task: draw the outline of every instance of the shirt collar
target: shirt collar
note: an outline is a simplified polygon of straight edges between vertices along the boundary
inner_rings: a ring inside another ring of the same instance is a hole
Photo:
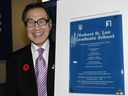
[[[41,48],[45,49],[46,52],[48,50],[50,45],[49,40],[48,38],[41,47]],[[34,52],[36,52],[39,47],[33,43],[31,43],[31,47]]]

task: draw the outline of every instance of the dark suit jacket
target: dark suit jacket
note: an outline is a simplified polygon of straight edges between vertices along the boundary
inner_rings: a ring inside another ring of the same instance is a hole
[[[32,56],[30,44],[25,47],[13,53],[11,57],[8,59],[7,64],[7,93],[8,95],[6,96],[38,96],[37,93],[37,87],[35,74],[34,69]],[[55,47],[53,43],[50,43],[49,56],[48,72],[47,83],[48,89],[47,87],[48,95],[49,96],[54,96],[54,72],[55,68],[54,70],[55,62]]]

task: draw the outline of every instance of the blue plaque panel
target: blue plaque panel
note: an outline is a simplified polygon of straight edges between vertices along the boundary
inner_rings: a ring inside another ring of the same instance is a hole
[[[102,17],[77,21],[72,21],[70,24],[70,75],[69,93],[80,93],[109,94],[125,94],[124,85],[124,76],[123,55],[123,50],[122,29],[122,15],[118,14],[119,15],[115,15]]]

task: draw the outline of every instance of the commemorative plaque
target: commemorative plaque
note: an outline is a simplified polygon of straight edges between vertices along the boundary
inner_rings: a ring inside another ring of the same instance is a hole
[[[122,22],[122,15],[120,14],[115,14],[117,15],[106,16],[88,19],[79,20],[73,21],[71,21],[70,26],[70,63],[69,61],[70,68],[69,79],[70,77],[69,86],[69,92],[72,93],[78,93],[105,94],[116,94],[120,95],[125,94],[124,87],[124,76],[123,55],[123,51]]]

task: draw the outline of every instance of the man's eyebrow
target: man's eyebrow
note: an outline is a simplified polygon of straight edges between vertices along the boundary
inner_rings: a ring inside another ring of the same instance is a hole
[[[34,20],[32,18],[29,18],[24,21]]]
[[[35,20],[31,18],[27,18],[29,19],[26,19],[26,21],[33,20],[33,21]],[[47,21],[46,17],[42,17],[37,20],[46,19]]]

